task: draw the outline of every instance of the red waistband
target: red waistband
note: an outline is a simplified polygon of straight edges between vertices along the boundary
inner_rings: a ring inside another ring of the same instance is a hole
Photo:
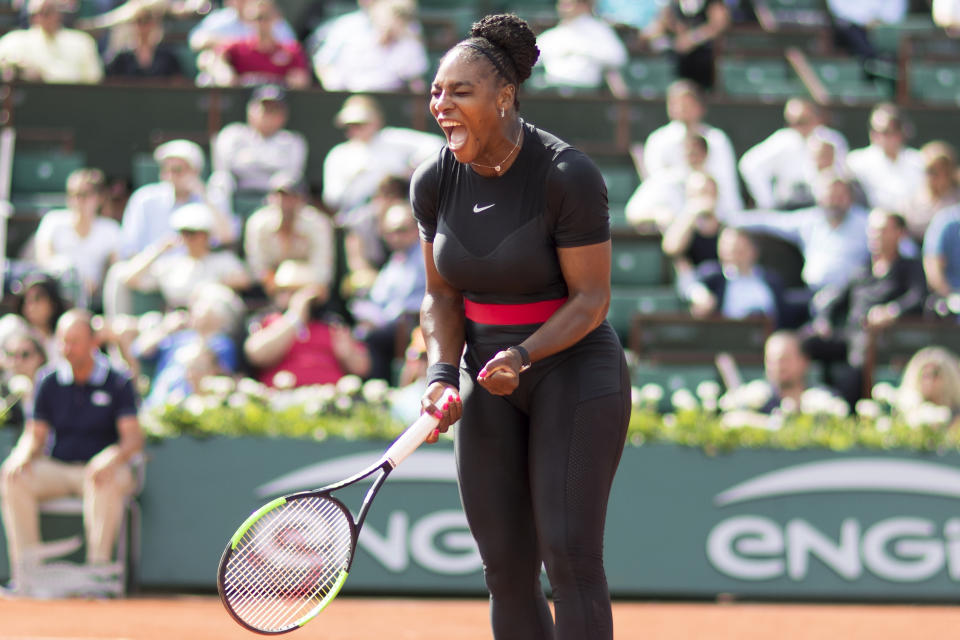
[[[545,322],[566,302],[567,298],[555,299],[523,304],[483,304],[464,299],[465,314],[468,319],[482,324],[501,325],[531,324]]]

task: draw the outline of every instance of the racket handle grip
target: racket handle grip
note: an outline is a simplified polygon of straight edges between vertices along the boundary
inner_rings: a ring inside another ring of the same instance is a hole
[[[424,413],[396,439],[384,454],[383,459],[390,462],[391,467],[395,468],[421,445],[439,423],[439,419],[428,413]],[[447,390],[443,399],[450,399],[446,396],[451,396],[455,393]]]

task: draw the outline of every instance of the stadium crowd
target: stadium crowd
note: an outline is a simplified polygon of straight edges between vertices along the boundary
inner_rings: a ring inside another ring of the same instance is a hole
[[[21,309],[1,321],[3,369],[23,380],[40,364],[57,360],[54,333],[57,318],[71,306],[90,308],[105,353],[138,379],[150,407],[194,393],[203,375],[252,376],[271,386],[326,384],[348,374],[400,384],[406,354],[419,361],[414,332],[425,280],[407,190],[412,169],[442,146],[441,136],[385,124],[380,105],[367,92],[423,92],[430,77],[429,44],[414,0],[365,0],[337,15],[323,2],[302,15],[285,15],[272,0],[225,0],[221,8],[196,0],[81,3],[84,17],[60,0],[19,2],[23,25],[0,37],[0,65],[7,77],[41,82],[96,83],[115,76],[164,78],[250,89],[245,120],[224,125],[206,149],[187,139],[168,140],[153,151],[160,179],[132,191],[120,215],[106,215],[106,178],[96,167],[75,171],[66,182],[66,208],[47,211],[17,265],[13,286]],[[667,123],[630,147],[640,185],[625,207],[628,222],[643,233],[662,234],[664,255],[673,263],[677,291],[695,317],[766,315],[780,332],[777,344],[796,344],[802,357],[820,363],[815,378],[853,406],[862,396],[866,335],[909,317],[952,317],[960,311],[960,186],[955,149],[945,140],[913,140],[909,119],[893,103],[877,103],[866,123],[870,145],[850,150],[844,132],[831,128],[829,110],[804,97],[786,100],[783,126],[737,158],[727,133],[707,122],[718,44],[733,23],[765,19],[762,3],[714,0],[633,2],[558,0],[553,17],[541,23],[541,87],[628,96],[623,71],[633,50],[669,53],[677,79],[667,90]],[[303,133],[289,128],[287,92],[312,86],[351,94],[330,124],[342,130],[344,140],[325,155],[321,181],[305,175],[309,148]],[[829,0],[835,46],[864,61],[864,73],[874,73],[883,55],[870,47],[872,27],[904,19],[909,3]],[[757,237],[772,235],[796,246],[803,262],[800,285],[786,284],[777,269],[758,261]],[[950,34],[948,3],[935,2],[931,13]],[[179,50],[163,28],[180,24]],[[258,202],[251,212],[238,212],[237,201]]]

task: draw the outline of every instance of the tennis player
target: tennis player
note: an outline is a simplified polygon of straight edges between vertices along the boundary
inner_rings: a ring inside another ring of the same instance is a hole
[[[423,409],[442,418],[431,440],[459,419],[456,448],[462,502],[481,554],[491,600],[493,633],[498,640],[597,640],[613,638],[611,610],[602,557],[604,521],[611,484],[622,451],[630,408],[629,378],[622,348],[605,318],[610,294],[610,236],[606,189],[598,169],[586,155],[519,117],[517,93],[539,56],[535,36],[524,21],[513,15],[492,15],[473,25],[470,36],[445,53],[431,89],[430,109],[447,138],[446,147],[416,170],[411,188],[427,268],[427,291],[420,314],[430,363]],[[554,622],[539,580],[543,564],[551,583],[556,617]],[[462,395],[441,405],[440,397],[448,387],[459,387]]]

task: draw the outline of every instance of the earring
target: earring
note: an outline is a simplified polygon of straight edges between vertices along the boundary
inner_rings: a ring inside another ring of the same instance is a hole
[[[505,110],[506,109],[502,108],[500,110],[500,115],[501,119],[505,117]]]

